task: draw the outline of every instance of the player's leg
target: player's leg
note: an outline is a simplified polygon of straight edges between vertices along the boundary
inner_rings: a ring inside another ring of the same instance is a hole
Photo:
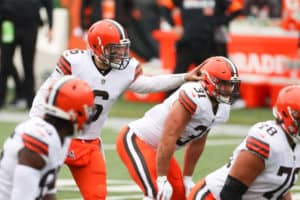
[[[183,177],[180,166],[174,157],[172,157],[170,161],[169,172],[167,177],[173,189],[172,200],[182,200],[186,199],[185,196],[185,189],[183,181]]]
[[[154,199],[156,195],[156,167],[155,160],[156,154],[155,149],[146,144],[145,142],[140,139],[127,127],[126,127],[121,130],[118,136],[116,144],[117,144],[117,150],[120,157],[127,168],[132,178],[142,190],[146,198],[150,199]]]
[[[76,183],[79,188],[81,193],[84,200],[100,200],[105,199],[107,194],[106,173],[106,167],[103,155],[100,148],[100,144],[101,144],[100,140],[73,140],[69,149],[69,154],[67,159],[65,162],[68,166]]]

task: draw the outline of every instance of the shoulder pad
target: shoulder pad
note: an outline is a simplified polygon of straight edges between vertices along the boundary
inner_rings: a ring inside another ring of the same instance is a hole
[[[183,105],[186,110],[192,114],[193,114],[196,112],[197,108],[197,106],[201,100],[201,98],[207,98],[207,96],[205,90],[201,87],[199,87],[199,84],[195,83],[186,83],[180,88],[179,95],[179,102]]]
[[[250,151],[254,153],[263,159],[268,159],[270,155],[270,148],[269,139],[267,139],[271,136],[269,135],[262,129],[257,128],[263,123],[259,123],[255,125],[249,130],[249,131],[248,135],[246,139],[246,148]]]
[[[27,133],[23,133],[21,136],[23,142],[25,147],[39,154],[44,156],[48,156],[49,150],[49,146],[47,142],[48,141],[44,139],[46,138],[42,136],[43,133],[37,134]]]

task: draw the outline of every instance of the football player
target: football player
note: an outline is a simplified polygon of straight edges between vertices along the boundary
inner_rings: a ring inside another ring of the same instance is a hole
[[[155,106],[147,112],[142,118],[132,122],[122,129],[117,138],[117,150],[120,157],[127,168],[132,178],[142,190],[144,194],[144,200],[148,199],[167,200],[185,200],[190,190],[194,185],[192,178],[195,166],[204,148],[207,136],[211,128],[216,125],[227,121],[230,114],[230,106],[235,96],[238,95],[240,81],[236,66],[228,59],[224,57],[210,57],[199,65],[202,80],[197,82],[189,82],[184,84],[178,89],[162,103]],[[183,171],[180,166],[173,155],[174,151],[186,145]]]
[[[136,92],[143,93],[162,91],[176,88],[186,81],[199,80],[200,78],[197,68],[187,74],[148,76],[143,75],[143,70],[137,60],[129,57],[130,41],[123,27],[117,22],[113,20],[105,19],[93,24],[88,31],[88,50],[82,50],[76,49],[70,50],[66,50],[59,59],[55,70],[52,74],[40,88],[34,100],[32,108],[30,112],[30,116],[39,116],[39,104],[42,104],[45,98],[44,94],[48,87],[49,83],[52,79],[70,74],[87,81],[94,91],[95,97],[96,110],[90,128],[85,132],[84,136],[78,137],[72,140],[68,156],[66,163],[70,169],[84,199],[87,200],[94,200],[105,199],[107,193],[106,188],[106,168],[104,158],[102,154],[101,139],[98,137],[101,132],[109,111],[113,104],[124,91],[128,89]]]
[[[295,184],[300,167],[300,106],[299,102],[300,96],[300,85],[295,86],[287,86],[281,90],[274,107],[274,115],[276,119],[255,124],[249,131],[246,138],[243,141],[234,151],[229,163],[209,174],[194,187],[188,199],[193,200],[252,200],[257,199],[262,200],[266,199],[273,200],[281,199],[282,200],[291,200],[290,188]]]
[[[55,187],[55,183],[59,169],[64,162],[70,142],[70,137],[82,132],[91,115],[94,104],[94,96],[92,91],[86,82],[71,76],[65,76],[52,84],[43,108],[44,118],[34,117],[18,125],[9,138],[5,141],[0,158],[0,200],[42,200],[40,199],[54,200],[56,191]]]

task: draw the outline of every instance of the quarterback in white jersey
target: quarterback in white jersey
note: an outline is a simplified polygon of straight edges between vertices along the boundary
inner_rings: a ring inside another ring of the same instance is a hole
[[[300,96],[300,86],[290,86],[281,90],[275,106],[275,115],[277,120],[262,122],[255,124],[249,131],[247,136],[239,146],[234,151],[229,163],[209,174],[193,188],[189,200],[200,200],[204,199],[211,200],[238,200],[236,199],[251,200],[255,199],[264,200],[275,200],[279,199],[286,200],[291,200],[289,189],[296,183],[300,166],[300,147],[299,143],[300,133],[300,104],[298,103]]]
[[[0,200],[27,200],[56,199],[55,196],[56,191],[55,184],[58,172],[67,155],[68,149],[70,142],[70,137],[76,132],[81,131],[89,118],[89,114],[88,110],[93,108],[94,104],[93,100],[94,96],[92,91],[86,82],[72,77],[66,76],[53,84],[49,94],[48,91],[48,99],[43,106],[44,113],[43,118],[38,117],[34,117],[18,125],[9,138],[5,141],[0,158]]]
[[[30,116],[40,116],[39,106],[45,101],[44,93],[49,89],[49,84],[53,79],[70,74],[88,82],[94,91],[96,108],[90,127],[86,130],[84,135],[72,140],[71,145],[66,163],[69,167],[84,199],[88,200],[91,199],[105,199],[106,195],[106,169],[101,148],[101,143],[99,136],[101,132],[109,111],[113,104],[124,91],[128,89],[136,92],[143,93],[162,91],[173,89],[179,86],[186,81],[195,80],[200,80],[197,68],[190,72],[185,74],[171,75],[145,76],[137,60],[129,57],[129,48],[130,42],[123,27],[117,21],[105,19],[97,22],[92,25],[88,32],[88,50],[68,50],[63,53],[58,62],[56,69],[41,87],[38,92],[34,100],[32,108],[30,112]]]
[[[193,185],[192,178],[194,168],[204,148],[208,132],[213,126],[227,121],[230,114],[230,106],[234,93],[238,92],[239,80],[237,70],[233,63],[229,60],[223,57],[211,57],[200,64],[200,69],[203,76],[201,82],[189,82],[184,84],[162,103],[155,106],[145,113],[144,117],[128,124],[119,134],[117,141],[117,148],[119,155],[126,166],[130,174],[144,193],[146,199],[176,199],[180,200],[185,199]],[[173,156],[174,151],[186,145],[183,174],[178,163]]]

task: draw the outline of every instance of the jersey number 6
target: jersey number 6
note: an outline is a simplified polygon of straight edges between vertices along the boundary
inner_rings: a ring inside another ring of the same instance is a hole
[[[109,93],[105,91],[101,90],[95,90],[93,91],[96,99],[96,97],[102,97],[103,100],[108,100],[109,98]],[[103,106],[98,104],[95,105],[96,109],[94,110],[96,110],[94,114],[93,112],[93,116],[91,120],[94,121],[96,121],[103,110]]]

